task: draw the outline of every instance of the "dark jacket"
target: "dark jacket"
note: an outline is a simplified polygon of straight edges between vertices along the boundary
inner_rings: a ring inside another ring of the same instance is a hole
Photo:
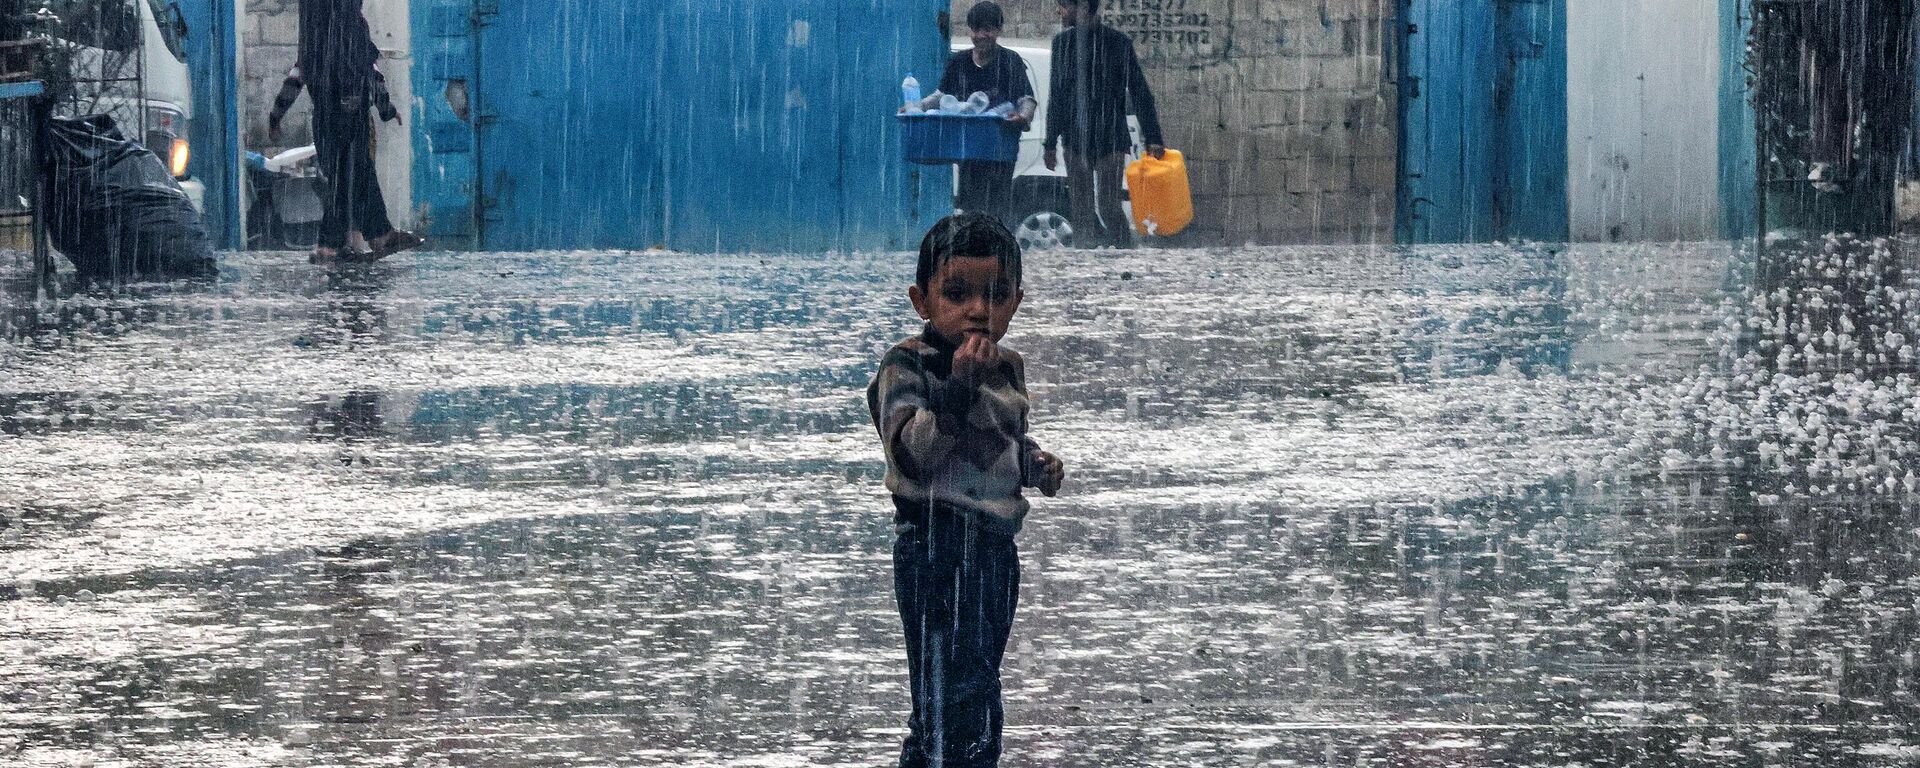
[[[1021,99],[1035,96],[1026,62],[1016,52],[1000,47],[986,68],[974,65],[972,50],[958,51],[950,57],[938,87],[943,92],[964,100],[977,91],[986,93],[992,107],[1004,103],[1018,103]]]
[[[1073,27],[1056,35],[1052,42],[1051,86],[1046,118],[1047,128],[1046,145],[1053,148],[1063,137],[1066,148],[1087,157],[1102,157],[1129,149],[1126,119],[1130,102],[1141,128],[1144,144],[1164,144],[1154,101],[1130,37],[1101,23]]]

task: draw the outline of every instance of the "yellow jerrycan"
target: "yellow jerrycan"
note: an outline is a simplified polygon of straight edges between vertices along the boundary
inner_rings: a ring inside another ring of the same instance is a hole
[[[1183,155],[1177,150],[1167,149],[1163,160],[1147,154],[1129,164],[1126,171],[1135,227],[1140,234],[1165,237],[1177,234],[1185,229],[1194,218],[1188,173]]]

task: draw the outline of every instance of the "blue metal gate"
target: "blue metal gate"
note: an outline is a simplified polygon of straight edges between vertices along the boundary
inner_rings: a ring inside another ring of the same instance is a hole
[[[205,184],[205,221],[216,248],[242,248],[241,162],[237,61],[239,47],[234,0],[181,0],[178,5],[188,30],[184,43],[193,85],[193,115],[189,127],[189,172]]]
[[[1758,158],[1755,114],[1749,100],[1751,95],[1747,79],[1747,42],[1751,26],[1751,0],[1721,0],[1721,78],[1719,113],[1719,193],[1722,209],[1721,235],[1730,239],[1743,239],[1755,236],[1759,232]]]
[[[1567,238],[1567,98],[1565,0],[1412,0],[1404,9],[1401,45],[1404,73],[1401,90],[1401,175],[1398,226],[1402,242],[1474,242],[1521,239],[1557,241]]]
[[[937,66],[946,43],[935,21],[945,2],[864,0],[675,0],[637,4],[620,0],[427,0],[416,3],[417,82],[423,111],[416,123],[416,192],[433,234],[490,250],[666,247],[695,251],[795,251],[907,247],[935,217],[949,210],[947,173],[911,169],[901,162],[892,121],[900,72]]]

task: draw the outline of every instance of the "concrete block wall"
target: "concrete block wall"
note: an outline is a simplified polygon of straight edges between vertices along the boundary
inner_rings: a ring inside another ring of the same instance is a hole
[[[240,116],[245,146],[250,150],[265,151],[282,146],[299,146],[312,142],[309,112],[304,106],[296,109],[287,118],[282,142],[275,144],[268,139],[267,115],[282,80],[297,58],[298,30],[298,0],[244,0],[244,18],[240,29],[242,46],[245,52],[239,85],[241,101],[246,111]]]
[[[1188,157],[1196,212],[1191,238],[1201,243],[1360,243],[1393,241],[1397,170],[1397,102],[1392,59],[1395,10],[1392,0],[1105,0],[1102,19],[1134,37],[1159,105],[1166,140]],[[1055,0],[999,0],[1008,15],[1006,37],[1047,39],[1058,29]],[[974,0],[955,0],[952,7],[956,36],[965,35],[964,17]]]

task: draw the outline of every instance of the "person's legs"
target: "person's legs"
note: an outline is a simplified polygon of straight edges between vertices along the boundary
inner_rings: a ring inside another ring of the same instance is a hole
[[[354,221],[358,229],[370,244],[393,231],[388,214],[374,162],[370,122],[362,116],[356,123],[357,140],[352,158],[356,208]]]
[[[903,742],[898,763],[901,768],[922,768],[930,763],[929,753],[938,754],[937,731],[926,724],[936,704],[929,698],[937,679],[928,651],[929,647],[938,647],[940,643],[926,636],[938,626],[930,626],[928,602],[942,594],[937,588],[927,533],[922,524],[911,528],[901,527],[894,548],[894,574],[896,602],[901,617],[908,659],[911,708],[908,719],[908,733]]]
[[[1010,220],[1013,214],[1012,188],[1014,163],[986,161],[963,161],[957,168],[959,188],[956,197],[956,207],[962,211],[984,213],[995,217],[1011,228],[1017,223]]]
[[[965,212],[981,211],[985,203],[987,182],[984,177],[987,164],[980,161],[962,161],[956,165],[957,188],[955,198],[955,209]]]
[[[1113,153],[1092,163],[1093,174],[1096,178],[1097,204],[1106,240],[1115,247],[1130,248],[1134,242],[1132,225],[1123,208],[1123,192],[1122,185],[1127,156],[1123,153]]]
[[[1861,76],[1852,62],[1855,47],[1860,45],[1853,29],[1855,9],[1849,2],[1813,3],[1807,10],[1805,25],[1805,68],[1811,100],[1808,160],[1814,167],[1811,175],[1817,186],[1832,192],[1851,175],[1854,112],[1851,108],[1849,81]]]
[[[326,184],[326,193],[323,199],[323,213],[317,243],[317,248],[337,250],[345,246],[350,225],[349,211],[352,189],[348,182],[351,150],[341,129],[342,117],[337,112],[316,106],[312,118],[317,164]]]
[[[1011,230],[1016,227],[1013,189],[1015,164],[1010,162],[996,162],[987,164],[982,182],[987,187],[983,212],[995,217]]]
[[[1105,243],[1105,233],[1100,224],[1095,206],[1095,180],[1092,166],[1076,151],[1069,149],[1064,152],[1067,167],[1070,209],[1070,222],[1075,232],[1075,244],[1080,247],[1095,247]]]
[[[1018,594],[1017,550],[1011,537],[987,532],[957,515],[942,511],[926,516],[924,524],[902,531],[895,548],[896,594],[907,639],[913,706],[899,764],[904,768],[936,764],[949,768],[996,765],[1001,750],[1003,718],[1000,671]]]

